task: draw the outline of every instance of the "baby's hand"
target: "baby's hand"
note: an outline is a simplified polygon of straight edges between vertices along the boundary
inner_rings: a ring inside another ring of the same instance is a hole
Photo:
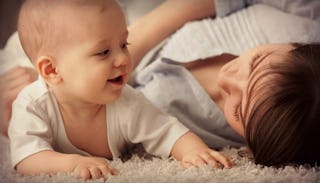
[[[216,168],[222,168],[220,167],[231,168],[232,166],[232,164],[228,158],[219,152],[211,149],[209,148],[201,148],[192,151],[186,154],[182,157],[182,165],[188,168],[189,167],[194,166],[199,167],[203,165],[208,164]]]
[[[103,158],[93,157],[85,157],[81,156],[78,161],[74,169],[73,168],[73,173],[75,176],[86,180],[87,179],[96,179],[103,178],[107,179],[110,173],[112,175],[116,175],[118,174],[118,170],[115,169],[108,164],[107,160]]]

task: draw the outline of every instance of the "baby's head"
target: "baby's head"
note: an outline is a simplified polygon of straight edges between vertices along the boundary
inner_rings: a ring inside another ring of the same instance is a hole
[[[132,67],[131,61],[127,47],[127,40],[128,32],[126,26],[125,19],[120,7],[115,0],[26,0],[21,7],[18,23],[18,31],[21,43],[25,52],[37,69],[40,75],[46,81],[48,85],[55,89],[56,93],[62,93],[71,97],[82,97],[86,96],[89,100],[103,103],[110,101],[106,99],[102,100],[100,95],[109,95],[109,100],[128,80]],[[109,92],[104,91],[107,87]],[[76,89],[79,93],[75,93]]]
[[[95,11],[102,13],[103,11],[120,10],[117,4],[112,0],[25,0],[20,11],[18,23],[18,32],[22,46],[27,55],[34,64],[39,56],[44,54],[48,54],[55,56],[61,52],[66,51],[66,47],[70,44],[81,44],[81,37],[77,37],[73,34],[78,29],[82,29],[84,28],[77,25],[84,21],[88,21],[88,26],[92,20],[92,27],[88,27],[87,33],[83,31],[83,37],[90,35],[90,29],[101,26],[108,26],[108,25],[94,25],[93,20],[94,16],[100,16]],[[108,17],[107,16],[105,24],[107,24],[111,21],[120,21],[115,19],[121,17],[112,17],[112,15]]]

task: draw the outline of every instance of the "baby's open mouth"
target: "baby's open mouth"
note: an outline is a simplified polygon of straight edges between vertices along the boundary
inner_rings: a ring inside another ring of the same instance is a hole
[[[107,81],[112,83],[115,84],[122,84],[123,82],[123,76],[118,76],[118,77],[111,79],[107,80]]]

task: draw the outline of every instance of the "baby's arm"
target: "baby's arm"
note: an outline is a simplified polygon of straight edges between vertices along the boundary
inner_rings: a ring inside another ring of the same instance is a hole
[[[208,164],[213,166],[214,167],[220,167],[220,165],[222,165],[227,168],[230,168],[232,165],[228,158],[219,152],[209,148],[200,138],[190,131],[185,134],[179,138],[172,148],[171,155],[177,159],[177,160],[181,160],[183,165],[186,167],[195,166],[200,166],[204,164]]]
[[[41,173],[49,173],[68,172],[72,172],[76,176],[85,179],[97,179],[102,177],[107,178],[109,174],[115,175],[119,172],[110,166],[109,165],[106,159],[102,158],[94,157],[87,157],[75,154],[65,154],[49,150],[45,150],[32,155],[24,159],[19,163],[17,164],[16,168],[18,172],[22,174],[33,175]]]

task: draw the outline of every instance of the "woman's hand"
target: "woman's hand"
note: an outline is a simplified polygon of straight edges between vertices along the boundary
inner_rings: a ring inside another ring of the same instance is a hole
[[[11,116],[12,104],[15,99],[20,91],[27,85],[31,83],[36,80],[38,76],[37,72],[33,69],[31,68],[18,66],[10,70],[5,73],[0,75],[0,103],[1,101],[0,108],[1,108],[0,121],[1,132],[7,135],[7,131],[9,123],[10,118]]]
[[[117,175],[119,171],[109,165],[106,159],[95,157],[86,157],[80,156],[74,169],[73,168],[73,173],[76,177],[84,179],[97,179],[102,178],[107,179],[110,174],[113,175]]]
[[[185,154],[182,158],[182,165],[188,168],[194,166],[199,167],[207,164],[213,166],[211,167],[219,168],[223,168],[221,167],[227,168],[231,168],[232,166],[232,164],[229,159],[219,152],[211,149],[209,148],[199,148],[201,149],[196,149]]]

